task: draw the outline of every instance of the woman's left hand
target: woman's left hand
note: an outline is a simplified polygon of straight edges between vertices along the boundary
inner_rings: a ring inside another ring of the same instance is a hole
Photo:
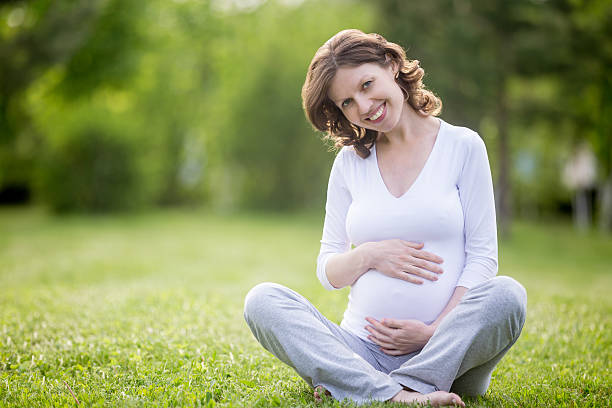
[[[399,320],[386,318],[379,321],[373,318],[369,317],[365,319],[371,324],[364,328],[371,334],[367,337],[373,342],[379,345],[384,353],[395,356],[406,354],[422,349],[429,340],[435,331],[435,327],[427,325],[420,321],[416,320]]]

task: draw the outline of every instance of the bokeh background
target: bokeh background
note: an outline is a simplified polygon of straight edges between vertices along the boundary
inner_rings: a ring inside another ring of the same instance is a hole
[[[379,33],[405,47],[426,71],[425,84],[443,99],[443,120],[477,130],[486,142],[493,173],[500,235],[500,274],[513,276],[528,289],[528,317],[520,339],[496,368],[486,396],[468,401],[473,407],[612,407],[612,143],[612,0],[335,0],[0,0],[0,407],[134,406],[315,407],[356,406],[329,401],[316,405],[311,390],[296,373],[269,354],[254,340],[241,315],[247,291],[261,281],[275,281],[299,291],[333,321],[340,322],[349,290],[326,292],[314,276],[323,222],[326,186],[335,151],[306,123],[299,95],[308,65],[317,48],[338,31],[351,27]]]
[[[143,1],[131,0],[0,1],[0,204],[41,206],[55,212],[84,212],[133,211],[162,206],[199,206],[215,211],[259,210],[276,211],[323,210],[327,178],[334,154],[306,122],[301,108],[300,91],[308,64],[318,46],[339,30],[352,27],[379,33],[407,48],[409,58],[420,60],[426,72],[425,84],[444,100],[443,119],[477,130],[486,142],[492,166],[501,232],[510,233],[512,219],[574,219],[577,228],[610,231],[612,224],[612,8],[609,0],[521,0],[517,1],[441,0],[429,2],[381,1],[255,0]]]

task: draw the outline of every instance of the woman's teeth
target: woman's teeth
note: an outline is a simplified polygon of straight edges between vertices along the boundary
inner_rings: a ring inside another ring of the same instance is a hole
[[[374,121],[378,119],[382,114],[384,110],[384,104],[379,107],[379,109],[375,112],[376,113],[369,118],[368,118],[369,120]]]

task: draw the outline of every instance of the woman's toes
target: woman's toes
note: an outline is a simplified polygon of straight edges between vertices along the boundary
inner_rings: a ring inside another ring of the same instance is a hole
[[[460,396],[454,393],[451,393],[452,396],[451,401],[454,404],[463,407],[465,407],[465,405],[461,399]]]

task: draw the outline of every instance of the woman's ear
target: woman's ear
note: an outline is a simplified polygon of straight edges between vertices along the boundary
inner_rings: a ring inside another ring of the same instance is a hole
[[[391,70],[392,74],[395,79],[397,79],[399,75],[399,64],[397,61],[393,60],[390,61],[389,67]]]

